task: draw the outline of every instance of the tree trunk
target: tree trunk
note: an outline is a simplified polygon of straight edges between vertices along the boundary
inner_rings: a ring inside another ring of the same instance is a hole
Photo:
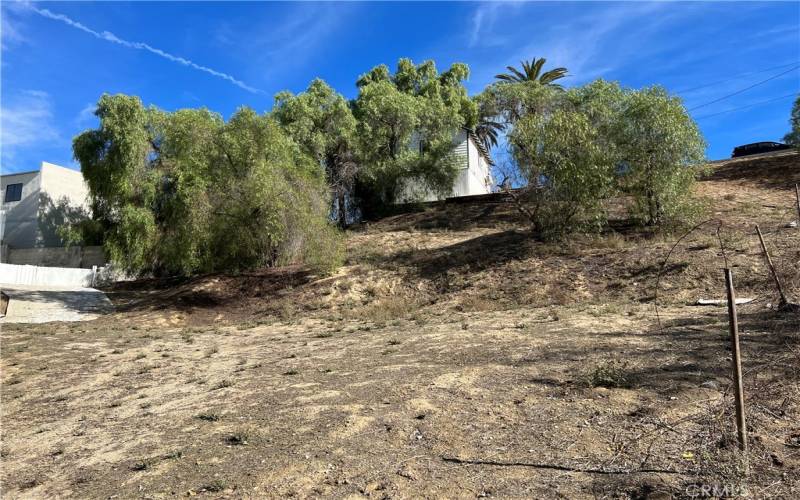
[[[338,194],[338,213],[337,211],[338,219],[338,224],[341,229],[346,229],[347,225],[346,197],[344,192],[341,190]]]

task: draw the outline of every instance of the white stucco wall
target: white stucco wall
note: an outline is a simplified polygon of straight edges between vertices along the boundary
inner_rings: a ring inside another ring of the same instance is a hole
[[[40,182],[39,172],[27,172],[25,173],[3,175],[0,179],[0,194],[2,202],[2,213],[0,213],[0,236],[3,242],[11,246],[24,247],[33,247],[37,239],[38,229],[38,217]],[[6,189],[9,184],[23,183],[21,200],[14,202],[5,202]]]
[[[45,193],[55,202],[64,197],[69,199],[71,205],[76,206],[88,207],[89,191],[81,172],[46,162],[42,162],[41,169],[41,190]]]
[[[3,243],[16,248],[32,248],[38,246],[60,246],[60,242],[43,242],[39,225],[42,194],[48,195],[54,204],[65,197],[75,206],[88,206],[88,189],[80,172],[43,161],[39,171],[0,176],[3,201],[5,200],[6,187],[10,184],[23,183],[21,201],[7,203],[3,202],[0,217],[0,235]]]

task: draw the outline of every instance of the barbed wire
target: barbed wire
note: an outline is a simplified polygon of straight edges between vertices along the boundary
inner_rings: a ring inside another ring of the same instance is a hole
[[[745,234],[747,243],[744,251],[745,255],[750,254],[759,256],[764,259],[760,244],[755,237],[755,222],[751,230],[743,230],[727,224],[720,218],[715,217],[696,224],[678,238],[670,248],[661,264],[655,280],[654,299],[654,308],[659,332],[664,335],[664,329],[659,308],[659,294],[662,277],[672,255],[684,240],[708,224],[717,223],[714,232],[717,239],[725,268],[730,268],[731,262],[723,238],[723,229],[727,228]],[[796,229],[800,232],[800,228],[787,228],[788,215],[796,211],[796,207],[793,201],[790,207],[783,210],[777,222],[768,222],[762,230],[762,235],[777,235],[785,229]],[[787,257],[779,253],[773,256],[774,260],[783,262]],[[758,296],[748,303],[758,303],[769,297]],[[796,272],[791,281],[800,276],[800,263]],[[797,223],[800,227],[800,219]]]

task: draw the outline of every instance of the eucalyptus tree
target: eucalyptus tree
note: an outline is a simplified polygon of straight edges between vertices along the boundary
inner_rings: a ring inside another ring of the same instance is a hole
[[[477,119],[476,105],[469,97],[463,83],[469,75],[468,67],[458,62],[442,73],[438,72],[432,60],[416,65],[410,59],[401,59],[394,74],[384,65],[377,66],[357,80],[359,94],[354,104],[357,125],[358,147],[362,168],[358,177],[363,208],[369,212],[391,203],[409,186],[415,184],[433,192],[444,192],[450,188],[457,173],[453,148],[453,136],[463,127],[474,127]]]
[[[358,171],[358,164],[355,154],[356,120],[347,100],[335,91],[321,79],[314,79],[305,92],[295,95],[287,91],[276,94],[273,115],[289,135],[300,145],[304,152],[324,166],[327,180],[333,196],[332,213],[336,214],[339,226],[343,228],[347,225],[348,200],[352,194],[355,177]]]
[[[705,159],[705,142],[699,128],[687,111],[679,97],[669,95],[665,89],[655,86],[638,90],[626,91],[624,104],[618,114],[618,125],[614,139],[621,168],[620,181],[625,190],[634,197],[634,215],[648,225],[660,225],[685,221],[691,217],[697,206],[692,197],[692,187]]]
[[[701,134],[680,100],[658,87],[637,90],[621,88],[618,84],[598,80],[587,85],[563,91],[546,86],[521,83],[492,85],[480,98],[508,123],[507,139],[511,156],[527,184],[518,198],[527,204],[526,212],[538,235],[557,236],[580,227],[600,227],[605,217],[605,201],[617,193],[623,192],[632,198],[632,214],[645,225],[656,225],[688,220],[695,207],[691,196],[692,186],[703,158],[704,144]]]

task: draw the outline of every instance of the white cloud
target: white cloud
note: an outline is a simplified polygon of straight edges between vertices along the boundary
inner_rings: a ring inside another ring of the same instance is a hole
[[[486,15],[486,8],[478,8],[473,15],[473,19],[472,21],[473,25],[471,33],[469,46],[474,46],[477,42],[483,25],[484,19]]]
[[[661,2],[627,3],[611,6],[587,2],[558,12],[565,21],[555,22],[550,6],[545,4],[521,4],[526,9],[535,9],[535,12],[526,12],[524,17],[531,20],[523,25],[512,21],[523,16],[491,4],[479,6],[473,14],[473,34],[471,38],[477,49],[492,48],[479,64],[473,64],[472,88],[481,88],[492,81],[493,75],[507,65],[517,66],[522,60],[543,57],[547,59],[546,68],[566,67],[571,76],[564,82],[570,86],[608,75],[629,63],[631,59],[644,60],[658,50],[643,43],[675,20],[695,14],[694,7],[676,8]],[[505,41],[498,46],[497,38]]]
[[[306,4],[301,2],[272,20],[268,29],[258,23],[239,29],[233,41],[241,46],[246,47],[241,57],[248,57],[253,68],[266,68],[268,73],[265,77],[272,83],[281,85],[286,76],[309,64],[317,64],[321,52],[331,47],[337,33],[341,29],[352,29],[347,20],[360,5],[340,3],[332,4],[323,3],[311,8]],[[312,69],[316,76],[320,76],[317,69]]]
[[[500,35],[494,31],[494,26],[500,13],[507,14],[509,9],[515,9],[522,5],[522,2],[514,1],[510,2],[506,1],[495,1],[480,4],[473,14],[472,19],[472,28],[470,32],[469,47],[481,46],[484,47],[501,46],[507,43],[506,37]]]
[[[177,56],[154,47],[142,42],[133,42],[122,39],[108,31],[98,32],[62,14],[54,13],[47,9],[42,9],[32,6],[30,8],[38,14],[44,17],[62,22],[72,27],[87,33],[99,39],[115,43],[130,48],[147,51],[168,60],[223,79],[251,93],[263,93],[258,89],[250,86],[230,75],[205,66],[200,65],[183,57]]]
[[[95,112],[97,108],[97,104],[93,102],[90,102],[80,110],[76,117],[74,121],[77,126],[81,127],[86,125],[96,119]]]
[[[19,149],[39,145],[48,145],[63,142],[61,135],[54,125],[53,107],[50,95],[45,92],[36,90],[25,90],[10,100],[6,98],[0,111],[0,144],[2,148],[2,163],[5,170],[8,162],[13,162]]]
[[[21,30],[20,23],[14,19],[13,23],[9,12],[14,10],[13,7],[9,7],[4,2],[0,8],[0,47],[3,50],[7,50],[10,46],[23,43],[27,41]]]

